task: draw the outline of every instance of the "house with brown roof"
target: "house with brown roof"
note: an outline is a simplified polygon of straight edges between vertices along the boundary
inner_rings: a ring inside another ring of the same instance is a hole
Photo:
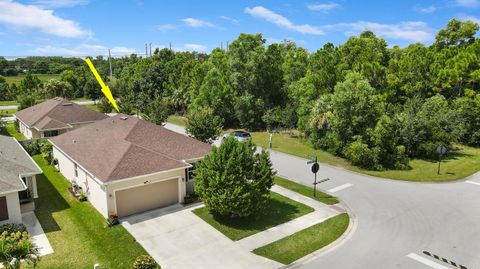
[[[22,223],[22,213],[30,212],[34,210],[34,198],[38,198],[38,194],[36,180],[36,175],[41,174],[42,171],[15,138],[0,135],[0,225],[7,223]]]
[[[58,169],[66,178],[83,191],[92,205],[106,218],[111,214],[116,214],[121,217],[182,202],[192,182],[189,177],[189,173],[195,162],[201,159],[212,150],[210,145],[143,120],[121,114],[99,121],[49,139],[53,146],[53,157]]]
[[[64,133],[68,131],[102,119],[108,118],[108,116],[104,114],[81,106],[75,103],[59,97],[56,97],[49,100],[17,112],[14,115],[18,122],[19,130],[27,139],[34,139],[52,137]]]

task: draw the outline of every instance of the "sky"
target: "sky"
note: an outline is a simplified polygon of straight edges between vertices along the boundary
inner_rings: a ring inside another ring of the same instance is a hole
[[[214,48],[223,46],[237,38],[240,33],[262,33],[268,44],[280,42],[285,39],[291,40],[312,52],[320,48],[328,42],[338,45],[343,43],[350,37],[368,29],[373,31],[388,42],[389,46],[397,45],[404,47],[412,43],[420,42],[428,45],[435,41],[435,36],[439,29],[444,28],[450,19],[472,20],[480,24],[480,0],[444,0],[436,1],[420,0],[386,1],[334,0],[330,1],[302,0],[293,1],[279,0],[254,1],[250,0],[195,1],[173,0],[119,0],[115,1],[99,0],[26,0],[22,1],[0,0],[0,55],[12,58],[27,56],[70,56],[107,55],[110,48],[113,56],[124,56],[132,53],[145,54],[145,43],[152,44],[153,48],[171,47],[177,51],[197,51],[209,53]]]

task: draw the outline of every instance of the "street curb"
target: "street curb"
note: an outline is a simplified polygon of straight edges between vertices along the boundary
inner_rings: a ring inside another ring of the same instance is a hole
[[[328,245],[303,257],[288,265],[283,266],[279,268],[285,269],[289,268],[297,268],[306,264],[330,252],[331,252],[340,247],[345,243],[352,237],[356,230],[358,226],[358,220],[347,203],[339,199],[341,204],[346,210],[349,217],[349,225],[344,233],[338,238],[334,241]]]
[[[332,251],[333,251],[341,246],[351,238],[355,232],[358,226],[358,220],[356,216],[353,212],[348,204],[337,196],[334,196],[339,200],[339,204],[345,209],[349,217],[349,224],[345,232],[338,238],[334,241],[328,245],[305,256],[297,260],[290,264],[278,268],[284,269],[291,268],[297,268],[310,262],[315,259],[320,257]],[[278,176],[285,178],[296,183],[305,185],[300,182],[292,179],[288,177],[278,174]]]

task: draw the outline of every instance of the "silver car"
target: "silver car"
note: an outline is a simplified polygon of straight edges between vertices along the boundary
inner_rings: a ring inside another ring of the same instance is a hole
[[[236,130],[228,134],[224,134],[223,137],[223,139],[230,137],[234,137],[237,141],[242,142],[251,140],[251,136],[248,132],[240,130]]]

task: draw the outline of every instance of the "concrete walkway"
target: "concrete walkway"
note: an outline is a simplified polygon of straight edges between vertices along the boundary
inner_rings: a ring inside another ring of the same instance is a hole
[[[37,218],[33,212],[22,213],[22,222],[26,227],[31,236],[32,241],[37,247],[39,251],[39,255],[42,256],[53,253],[54,252]]]
[[[236,242],[236,243],[249,250],[253,250],[257,248],[278,240],[307,228],[313,225],[320,223],[345,211],[344,209],[337,205],[327,205],[282,187],[276,185],[272,187],[272,191],[273,191],[296,201],[312,207],[315,211],[300,217],[258,233],[240,240]]]

